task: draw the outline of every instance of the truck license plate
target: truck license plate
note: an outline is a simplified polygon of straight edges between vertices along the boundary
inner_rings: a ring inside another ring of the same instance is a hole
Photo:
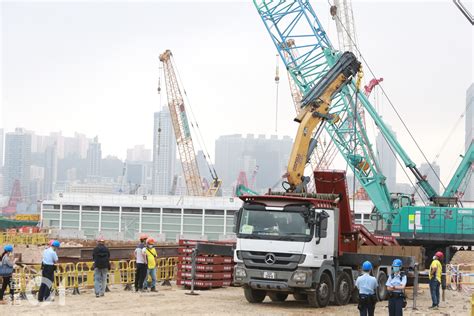
[[[275,272],[271,272],[265,271],[263,273],[263,278],[268,279],[275,279]]]

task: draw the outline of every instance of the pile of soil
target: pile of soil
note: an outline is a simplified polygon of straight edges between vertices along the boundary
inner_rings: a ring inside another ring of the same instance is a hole
[[[470,251],[460,250],[462,251],[457,251],[453,257],[450,263],[453,264],[470,264],[474,265],[474,251]]]

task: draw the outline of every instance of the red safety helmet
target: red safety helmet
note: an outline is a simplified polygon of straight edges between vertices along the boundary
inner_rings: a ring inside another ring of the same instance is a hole
[[[154,239],[150,237],[150,239],[149,237],[146,241],[147,244],[154,244],[155,242],[155,240]]]
[[[439,258],[439,259],[443,259],[444,258],[444,254],[440,251],[439,251],[435,253],[435,256]]]
[[[52,245],[54,241],[55,240],[50,240],[48,243],[49,246],[53,246]]]
[[[148,239],[148,235],[144,233],[140,234],[139,238],[140,240],[144,240]]]

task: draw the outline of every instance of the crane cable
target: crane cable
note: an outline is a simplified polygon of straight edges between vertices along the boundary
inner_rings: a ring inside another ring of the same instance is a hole
[[[448,134],[448,135],[445,140],[442,144],[437,154],[436,154],[434,162],[436,162],[450,139],[456,130],[458,128],[459,124],[464,117],[467,111],[471,105],[473,103],[468,103],[465,110],[462,113],[452,128]]]
[[[276,100],[275,109],[276,107],[275,116],[275,131],[277,134],[278,130],[278,104],[279,86],[279,79],[280,81],[279,72],[279,56],[280,55],[276,54],[276,67],[275,78],[274,78],[276,86]]]
[[[360,56],[361,57],[368,68],[373,77],[376,77],[368,64],[359,49],[357,45],[352,38],[348,32],[345,26],[342,22],[337,15],[335,15],[341,24],[341,25],[354,45]],[[403,165],[399,158],[394,151],[394,150],[391,146],[387,146],[389,147],[405,175],[413,187],[415,187],[415,185],[408,174],[406,169]],[[379,85],[382,90],[382,93],[387,99],[393,107],[393,105],[380,84]],[[421,196],[419,192],[417,192],[419,197],[422,202],[426,205],[426,204]],[[386,139],[385,135],[381,134],[382,135],[386,141]],[[328,1],[329,5],[331,5],[329,1],[329,0]],[[374,123],[373,121],[372,119],[372,123]],[[405,128],[407,128],[406,125]],[[347,165],[346,168],[347,170]],[[355,173],[354,176],[355,178]]]
[[[201,148],[203,150],[203,154],[208,168],[211,176],[214,180],[218,179],[217,173],[215,169],[211,164],[211,159],[203,138],[200,128],[188,97],[185,88],[175,61],[174,54],[172,60],[178,78],[180,83],[183,90],[183,93],[186,99],[186,104],[189,109],[195,124],[191,121],[191,125],[196,131],[196,137],[198,144]]]
[[[159,109],[158,122],[157,141],[157,146],[156,151],[157,161],[160,154],[161,134],[162,129],[161,128],[161,120],[163,112],[162,102],[161,85],[161,77],[163,69],[163,67],[159,66],[159,71],[158,86],[157,90],[159,97]],[[155,172],[157,171],[156,169]]]
[[[446,188],[444,184],[441,180],[439,176],[436,172],[431,164],[428,160],[425,154],[403,120],[400,115],[395,106],[385,91],[382,84],[379,82],[379,86],[383,94],[396,114],[398,118],[401,122],[404,127],[427,163],[428,164],[438,180],[439,180],[444,189]],[[349,39],[350,39],[361,58],[371,74],[375,78],[377,78],[374,73],[370,66],[362,54],[354,40],[350,35],[344,24],[342,22],[336,14],[336,17],[339,21],[347,34]],[[328,0],[328,4],[331,5],[331,4]]]

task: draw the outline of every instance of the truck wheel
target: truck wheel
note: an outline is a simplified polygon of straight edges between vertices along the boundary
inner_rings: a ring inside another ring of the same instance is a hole
[[[266,294],[266,292],[261,290],[255,290],[248,287],[245,287],[244,289],[244,293],[246,300],[250,303],[258,303],[262,302],[265,298]]]
[[[359,302],[359,292],[357,288],[358,287],[354,287],[352,291],[351,296],[350,302],[356,304],[360,303]]]
[[[286,300],[288,296],[288,294],[287,293],[275,292],[269,292],[268,295],[272,301],[277,302],[282,302]]]
[[[386,283],[388,278],[387,277],[386,273],[383,271],[379,271],[378,275],[377,276],[378,289],[377,292],[377,297],[379,301],[382,301],[386,299],[388,294],[387,292]]]
[[[343,272],[338,275],[336,280],[335,295],[335,301],[336,305],[347,305],[351,297],[352,289],[352,284],[351,279],[350,279],[348,274],[344,272]]]
[[[300,293],[294,293],[293,295],[295,300],[300,301],[306,301],[308,296],[306,295],[308,294]]]
[[[317,297],[317,291],[312,291],[307,294],[307,298],[309,306],[317,308],[321,307],[320,306]]]
[[[326,307],[329,303],[331,296],[332,291],[333,293],[333,287],[331,277],[326,273],[322,273],[321,275],[319,284],[316,285],[316,291],[308,293],[308,302],[310,306],[317,307]]]

